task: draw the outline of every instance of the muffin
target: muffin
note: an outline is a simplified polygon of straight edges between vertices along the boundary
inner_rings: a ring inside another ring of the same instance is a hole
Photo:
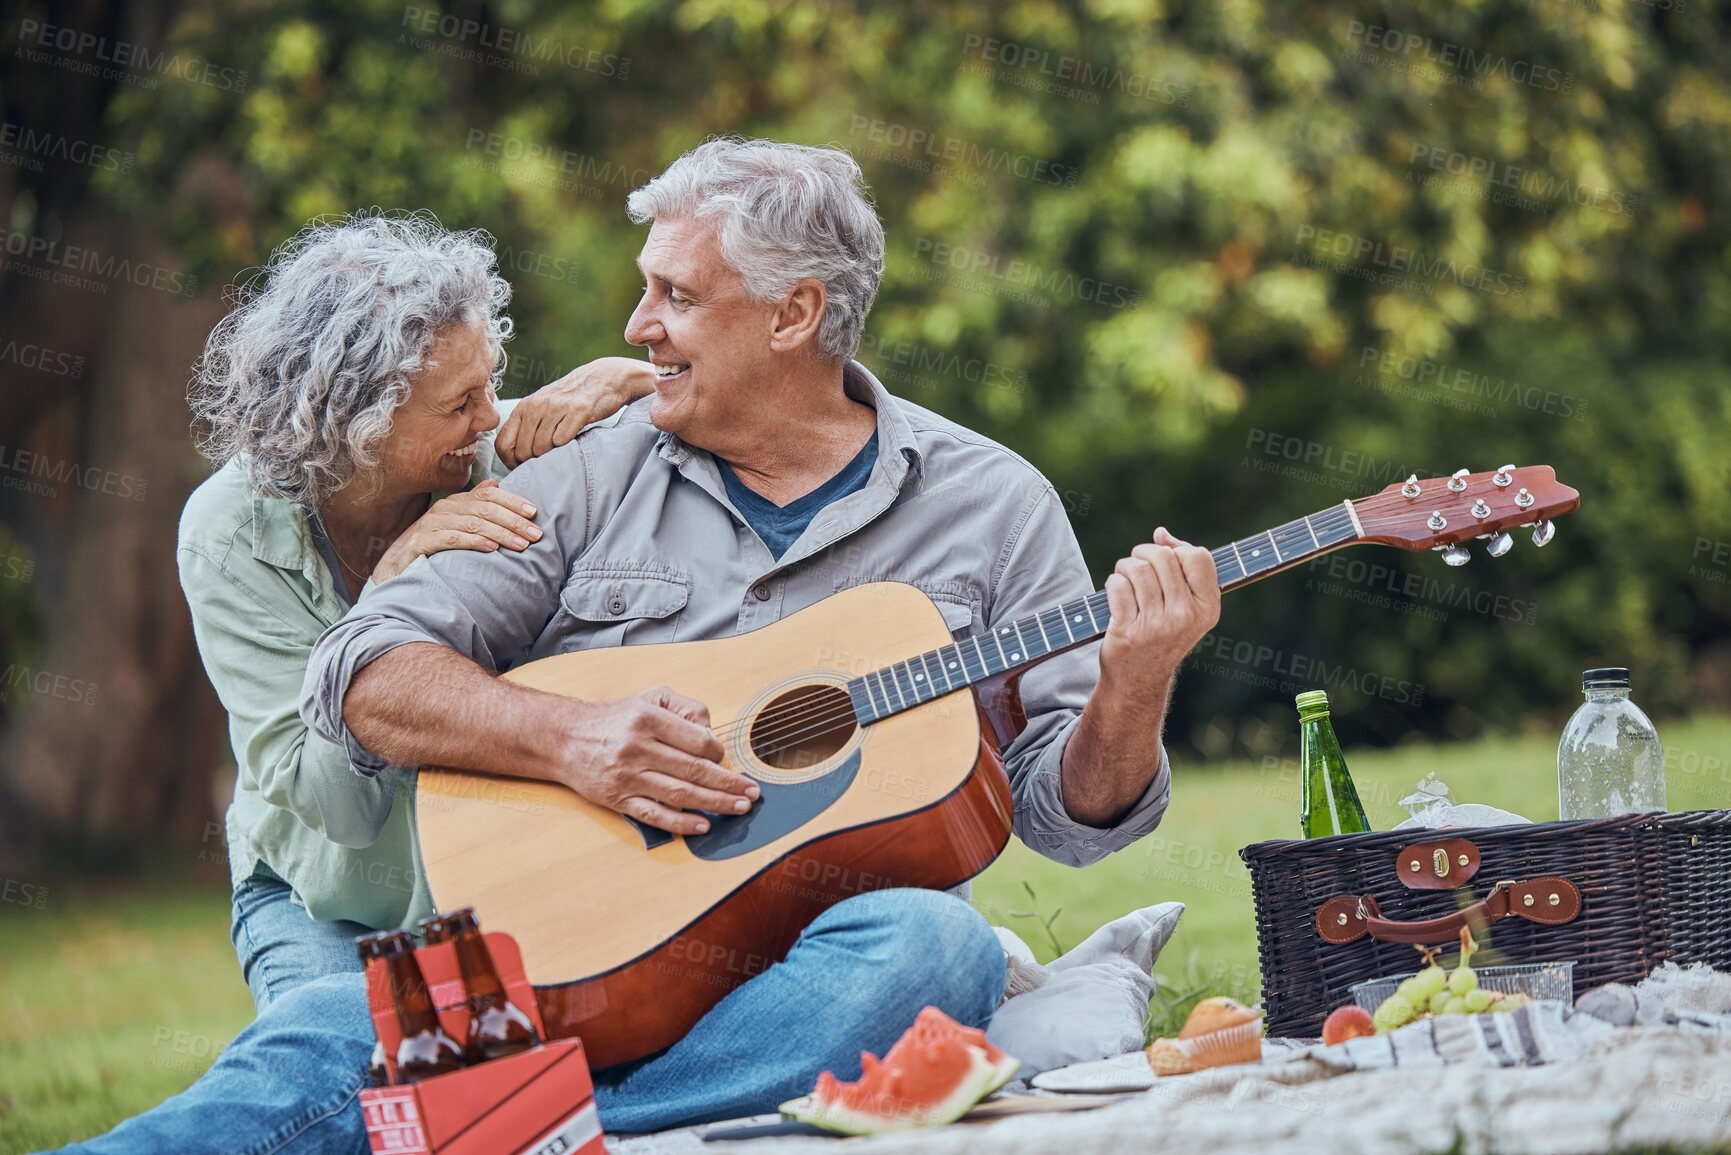
[[[1207,1068],[1261,1061],[1261,1010],[1247,1007],[1230,998],[1210,998],[1201,1002],[1193,1009],[1177,1039],[1157,1039],[1146,1051],[1150,1065],[1157,1075],[1181,1074]]]
[[[1179,1050],[1177,1042],[1169,1038],[1157,1038],[1145,1051],[1150,1066],[1156,1076],[1165,1076],[1191,1073],[1198,1069],[1184,1053]]]

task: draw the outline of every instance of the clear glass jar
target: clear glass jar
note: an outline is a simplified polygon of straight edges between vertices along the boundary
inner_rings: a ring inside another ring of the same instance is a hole
[[[1629,670],[1622,668],[1598,668],[1583,673],[1584,702],[1566,725],[1558,750],[1559,809],[1562,820],[1598,818],[1633,812],[1666,810],[1664,751],[1654,726],[1642,710],[1630,700]]]

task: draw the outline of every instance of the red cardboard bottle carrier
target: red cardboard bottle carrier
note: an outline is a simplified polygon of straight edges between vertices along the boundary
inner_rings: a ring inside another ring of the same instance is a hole
[[[586,1057],[579,1039],[557,1039],[522,1052],[414,1083],[364,1089],[361,1098],[370,1146],[377,1155],[606,1155]],[[446,1033],[460,1041],[467,1037],[469,1014],[452,941],[417,949],[415,955]],[[545,1030],[514,939],[504,933],[485,933],[484,940],[509,999],[527,1014],[541,1038]],[[401,1036],[384,962],[374,959],[367,967],[368,998],[375,1029],[384,1047],[387,1066],[395,1079],[395,1055]]]

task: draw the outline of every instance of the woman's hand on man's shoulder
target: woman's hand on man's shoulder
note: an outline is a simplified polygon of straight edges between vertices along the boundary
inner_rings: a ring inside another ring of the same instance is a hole
[[[532,522],[539,510],[524,496],[501,488],[496,480],[488,479],[466,492],[453,494],[433,503],[427,512],[399,536],[382,557],[370,577],[376,586],[401,573],[415,558],[448,550],[494,551],[502,546],[520,552],[543,536],[542,530]]]
[[[654,371],[646,360],[623,357],[603,357],[580,366],[518,402],[495,436],[494,449],[502,463],[511,468],[572,440],[582,429],[654,390]]]

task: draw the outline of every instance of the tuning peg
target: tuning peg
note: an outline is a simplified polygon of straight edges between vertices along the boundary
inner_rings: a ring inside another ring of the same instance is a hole
[[[1448,491],[1456,493],[1463,492],[1467,487],[1466,479],[1470,471],[1464,468],[1455,472],[1447,484]]]
[[[1492,535],[1486,548],[1488,555],[1492,557],[1502,557],[1512,548],[1512,537],[1506,530]]]
[[[1457,567],[1467,564],[1471,556],[1466,546],[1460,544],[1456,544],[1442,549],[1442,557],[1446,564],[1452,567]]]
[[[1507,488],[1512,482],[1512,474],[1516,467],[1512,464],[1507,464],[1500,467],[1493,476],[1492,480],[1494,485],[1499,488]]]
[[[1550,520],[1544,519],[1533,524],[1532,531],[1532,540],[1534,545],[1541,548],[1549,543],[1555,536],[1555,526]]]

